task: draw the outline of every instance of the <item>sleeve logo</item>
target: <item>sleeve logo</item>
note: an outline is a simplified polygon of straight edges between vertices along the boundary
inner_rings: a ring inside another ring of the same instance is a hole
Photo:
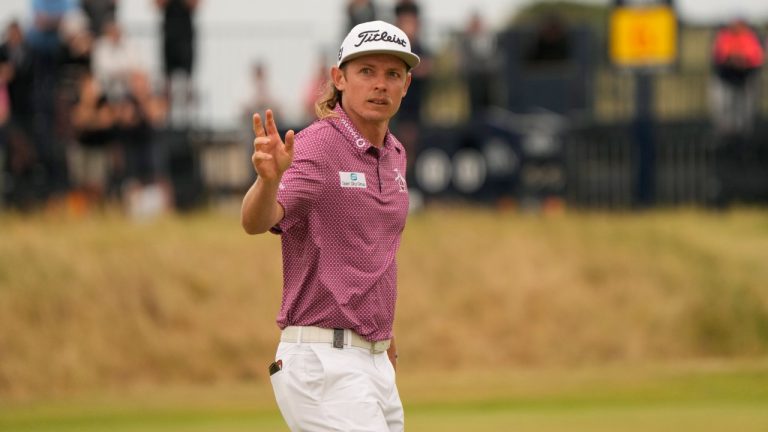
[[[396,175],[395,180],[398,185],[399,189],[399,192],[407,192],[407,186],[406,179],[401,173],[398,168],[395,168],[394,171]]]

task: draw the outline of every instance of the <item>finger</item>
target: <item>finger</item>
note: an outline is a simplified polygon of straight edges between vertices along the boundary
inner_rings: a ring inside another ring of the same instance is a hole
[[[269,136],[278,135],[279,136],[277,128],[272,110],[268,109],[266,112],[266,131]]]
[[[263,150],[266,146],[270,144],[270,139],[267,137],[258,137],[254,139],[253,144],[255,150]]]
[[[259,151],[255,151],[252,157],[253,162],[254,161],[266,161],[271,160],[274,158],[271,154]]]
[[[253,116],[253,130],[256,136],[258,137],[265,136],[266,134],[263,127],[260,115],[256,112]]]
[[[294,140],[295,134],[293,130],[290,130],[286,133],[285,138],[285,148],[287,152],[292,154],[294,146]]]

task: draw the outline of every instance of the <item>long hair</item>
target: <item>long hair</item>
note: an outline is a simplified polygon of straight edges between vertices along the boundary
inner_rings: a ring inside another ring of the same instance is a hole
[[[341,99],[342,93],[336,87],[332,79],[328,79],[322,92],[315,103],[315,112],[318,118],[322,120],[323,119],[335,117],[337,115],[334,111],[336,106],[341,103]]]

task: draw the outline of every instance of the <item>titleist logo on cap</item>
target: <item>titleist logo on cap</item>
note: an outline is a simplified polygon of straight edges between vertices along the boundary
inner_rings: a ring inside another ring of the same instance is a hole
[[[411,52],[411,44],[406,33],[392,24],[382,21],[372,21],[359,24],[350,30],[341,45],[338,54],[337,66],[341,66],[346,61],[364,55],[373,53],[380,54],[389,54],[397,57],[404,61],[410,70],[417,66],[420,60],[418,56]]]
[[[398,37],[397,35],[391,35],[385,31],[375,30],[370,30],[368,31],[364,31],[358,34],[359,42],[353,46],[356,47],[360,47],[363,43],[382,41],[394,43],[402,46],[403,47],[407,47],[407,41]]]

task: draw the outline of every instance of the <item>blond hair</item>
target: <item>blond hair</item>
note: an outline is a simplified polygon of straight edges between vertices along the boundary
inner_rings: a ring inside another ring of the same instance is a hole
[[[329,79],[326,83],[323,91],[315,102],[315,112],[319,120],[335,117],[337,115],[334,111],[335,107],[341,103],[341,92],[336,87],[332,79]]]

